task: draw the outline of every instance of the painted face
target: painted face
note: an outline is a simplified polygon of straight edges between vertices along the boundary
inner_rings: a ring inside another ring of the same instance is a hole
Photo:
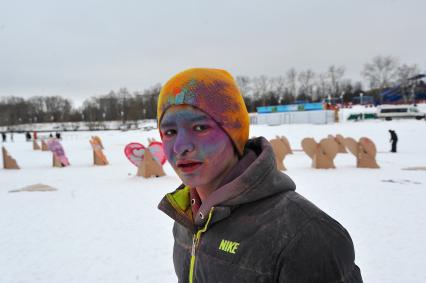
[[[189,105],[179,105],[170,107],[164,115],[160,125],[164,150],[168,160],[185,185],[199,189],[215,190],[221,181],[232,168],[238,160],[231,141],[227,135],[212,118],[203,112]]]

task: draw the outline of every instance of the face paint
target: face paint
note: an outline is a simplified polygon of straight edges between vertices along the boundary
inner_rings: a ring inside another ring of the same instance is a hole
[[[203,112],[189,105],[171,106],[165,113],[160,125],[160,129],[164,150],[168,160],[185,185],[197,188],[197,191],[204,190],[207,194],[215,190],[225,176],[232,168],[236,163],[238,159],[231,141],[227,135],[212,118]]]

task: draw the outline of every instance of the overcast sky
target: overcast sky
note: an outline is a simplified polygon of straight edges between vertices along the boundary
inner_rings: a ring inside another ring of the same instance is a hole
[[[283,75],[291,67],[301,70],[309,68],[317,72],[323,72],[331,64],[346,66],[346,77],[355,81],[361,79],[360,75],[363,65],[377,55],[391,55],[399,58],[402,63],[418,64],[422,71],[426,71],[426,0],[262,0],[193,0],[109,1],[105,0],[39,1],[0,0],[0,96],[62,95],[78,103],[91,96],[104,94],[125,86],[131,91],[146,89],[158,83],[163,83],[174,74],[189,67],[214,67],[226,69],[234,75],[258,76],[263,75],[272,76]]]

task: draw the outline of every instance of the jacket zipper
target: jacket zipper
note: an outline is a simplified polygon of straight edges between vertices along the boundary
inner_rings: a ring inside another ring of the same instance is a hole
[[[189,274],[189,283],[193,283],[194,276],[195,262],[196,256],[195,258],[196,251],[196,247],[197,247],[199,243],[201,238],[201,234],[205,232],[206,231],[211,219],[213,213],[214,207],[212,207],[209,213],[208,218],[203,228],[198,230],[193,236],[193,241],[191,251],[190,267]]]

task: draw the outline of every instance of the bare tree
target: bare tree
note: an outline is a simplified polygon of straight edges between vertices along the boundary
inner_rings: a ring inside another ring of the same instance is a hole
[[[308,69],[299,73],[297,79],[299,83],[299,89],[298,98],[304,100],[311,99],[313,92],[315,74],[312,70]]]
[[[330,91],[331,96],[335,97],[340,95],[341,91],[341,80],[342,80],[345,73],[345,67],[343,66],[336,67],[335,65],[332,65],[328,67],[327,72],[327,76],[329,80]]]
[[[396,76],[397,82],[402,83],[406,82],[409,78],[419,74],[420,72],[419,68],[417,64],[410,65],[404,64],[403,64],[396,68]]]
[[[297,85],[297,72],[295,68],[290,68],[286,73],[286,81],[288,92],[291,96],[296,97]]]
[[[279,103],[281,104],[284,98],[285,94],[285,89],[286,85],[285,84],[286,82],[284,77],[282,76],[278,76],[270,79],[271,85],[271,91],[275,93],[278,98]]]
[[[249,77],[247,76],[237,76],[236,79],[237,84],[243,96],[249,96],[252,89],[251,85],[251,81]]]
[[[255,77],[253,80],[253,96],[255,100],[262,100],[262,106],[265,106],[266,101],[265,94],[270,91],[270,80],[265,76],[263,75],[259,77]]]
[[[327,95],[331,93],[330,82],[329,84],[328,74],[326,73],[320,73],[317,77],[317,91],[319,98],[323,98],[327,97]]]
[[[398,65],[398,61],[395,57],[389,56],[379,56],[374,57],[370,63],[366,63],[362,72],[362,76],[368,81],[370,88],[374,88],[383,89],[390,86],[395,81],[396,77],[396,72]]]

